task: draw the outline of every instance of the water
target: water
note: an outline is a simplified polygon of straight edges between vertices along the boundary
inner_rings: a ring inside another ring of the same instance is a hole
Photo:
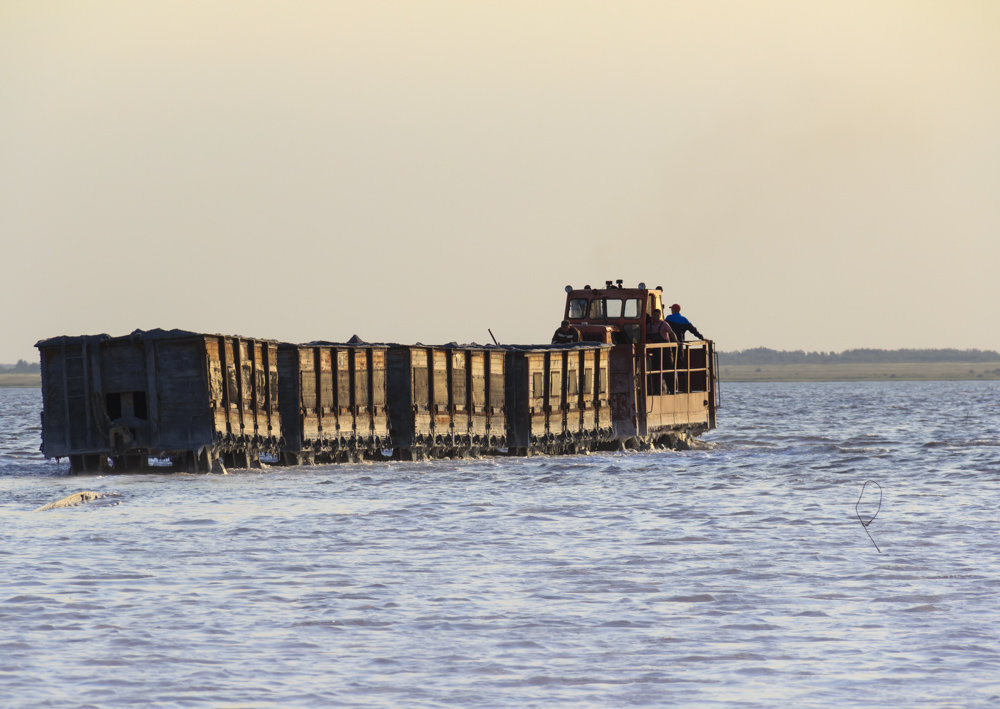
[[[479,707],[628,706],[983,707],[1000,705],[1000,427],[998,382],[731,384],[725,387],[720,429],[706,436],[704,448],[683,452],[281,468],[216,475],[157,474],[73,477],[38,453],[39,390],[0,390],[0,705],[12,707],[222,706]],[[43,504],[84,489],[118,494],[78,508],[33,512]]]

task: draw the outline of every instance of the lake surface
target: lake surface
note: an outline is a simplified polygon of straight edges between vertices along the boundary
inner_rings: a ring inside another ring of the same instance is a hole
[[[39,452],[40,389],[0,389],[0,705],[7,707],[151,706],[542,707],[630,706],[996,707],[1000,702],[1000,383],[996,382],[725,384],[718,428],[691,451],[233,470],[227,475],[68,476],[68,462],[44,461]],[[35,512],[37,507],[83,489],[118,495],[75,508]]]

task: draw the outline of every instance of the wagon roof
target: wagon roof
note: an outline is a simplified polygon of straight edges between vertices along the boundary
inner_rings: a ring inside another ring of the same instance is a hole
[[[609,349],[615,346],[611,344],[599,342],[582,341],[580,342],[553,344],[508,345],[504,345],[504,349],[519,351],[538,351],[555,350],[578,349]]]
[[[201,333],[179,329],[173,329],[167,330],[159,328],[148,330],[137,329],[127,335],[113,337],[105,333],[94,335],[68,336],[64,335],[38,341],[35,346],[39,348],[48,347],[85,341],[127,341],[174,340],[207,337],[221,337],[262,342],[275,342],[265,338],[251,338],[238,335],[228,335]]]

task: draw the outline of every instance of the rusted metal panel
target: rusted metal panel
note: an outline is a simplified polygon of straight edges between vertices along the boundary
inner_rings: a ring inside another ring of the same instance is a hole
[[[487,435],[491,447],[507,448],[506,384],[506,357],[504,351],[496,349],[487,349],[484,353],[484,362],[486,366],[485,374],[487,389],[486,395]]]
[[[582,404],[581,369],[580,364],[582,360],[582,351],[575,350],[564,352],[565,392],[566,419],[565,423],[567,431],[579,432],[582,421],[581,414]]]
[[[35,345],[40,350],[43,405],[42,434],[42,450],[47,457],[67,457],[71,455],[96,454],[104,451],[106,447],[105,438],[94,424],[95,418],[94,407],[103,405],[92,396],[90,376],[93,366],[86,363],[91,352],[98,351],[103,341],[109,339],[107,335],[75,337],[60,337],[42,341]]]
[[[434,428],[438,431],[450,428],[450,417],[448,413],[448,399],[447,354],[439,349],[433,348],[429,350],[431,373],[431,389],[432,409],[435,414]]]
[[[238,437],[242,435],[241,401],[240,366],[240,349],[237,342],[229,338],[220,338],[220,345],[223,369],[226,380],[225,394],[224,399],[226,411],[226,435]]]
[[[402,458],[420,458],[433,456],[448,443],[452,428],[451,421],[448,354],[444,349],[428,346],[414,346],[394,345],[386,352],[388,413],[394,456]]]
[[[366,348],[351,348],[349,356],[351,371],[352,394],[353,434],[359,438],[367,437],[372,428],[372,402],[370,388],[370,351]]]
[[[578,344],[512,348],[507,353],[508,446],[517,453],[553,453],[590,450],[601,446],[611,438],[610,422],[602,428],[600,411],[609,409],[607,390],[607,368],[601,368],[600,361],[612,350],[611,345]],[[583,411],[589,411],[589,425],[584,425]]]
[[[316,425],[306,406],[309,396],[303,392],[308,389],[310,358],[308,349],[290,344],[281,344],[278,349],[279,389],[279,407],[284,424],[283,437],[283,452],[290,450],[299,451],[303,449],[305,440],[315,437]]]
[[[580,429],[584,431],[597,428],[597,400],[595,396],[595,384],[597,380],[596,368],[597,352],[593,350],[581,350],[578,364],[579,372]]]
[[[547,377],[546,352],[542,351],[524,353],[529,375],[528,391],[530,430],[532,441],[543,439],[548,430],[548,421],[549,415],[547,399],[549,383]]]
[[[227,384],[223,372],[224,368],[223,359],[223,345],[222,338],[216,337],[206,337],[204,341],[208,375],[208,389],[209,405],[212,412],[213,428],[216,434],[226,434],[228,430],[228,423]]]
[[[373,347],[370,351],[369,363],[371,375],[370,385],[371,397],[371,432],[377,441],[383,441],[387,446],[390,439],[388,417],[386,347]]]
[[[426,440],[433,441],[434,431],[434,410],[432,352],[426,348],[412,348],[412,366],[414,425],[414,431],[418,440]]]
[[[465,447],[468,443],[467,439],[470,435],[471,420],[470,415],[470,403],[468,399],[469,389],[469,359],[468,354],[465,350],[458,348],[449,348],[446,352],[448,363],[449,397],[449,409],[451,413],[451,435],[457,438],[456,444]]]
[[[182,407],[181,398],[202,386],[215,393],[216,387],[209,384],[216,376],[213,371],[226,372],[226,386],[222,387],[222,402],[212,401],[213,405],[221,405],[229,412],[227,417],[213,416],[217,434],[225,434],[230,440],[229,447],[235,449],[254,448],[256,442],[265,441],[269,450],[281,434],[278,388],[277,342],[237,337],[213,336],[202,336],[199,343],[201,350],[197,356],[207,359],[207,373],[188,370],[186,377],[174,376],[159,387],[159,396],[167,397],[174,407]],[[213,366],[212,359],[217,350],[220,357],[219,366]],[[157,352],[163,352],[163,343],[157,343]],[[219,425],[224,422],[225,429]]]
[[[565,351],[549,351],[546,357],[547,399],[546,403],[547,425],[546,433],[552,437],[562,436],[565,432],[565,395],[566,391],[563,362]]]
[[[610,359],[610,394],[609,399],[612,423],[616,437],[624,440],[641,434],[638,424],[633,345],[619,345],[612,351]]]
[[[283,344],[279,346],[280,375],[284,441],[284,457],[288,462],[333,461],[376,455],[388,444],[389,434],[385,379],[385,347],[373,345],[341,345],[330,343],[310,343],[302,345]]]
[[[389,415],[396,457],[410,458],[471,455],[495,449],[504,444],[506,434],[504,428],[504,392],[491,390],[492,376],[503,384],[503,358],[487,348],[451,345],[441,346],[411,346],[395,345],[390,347],[387,356]]]
[[[426,366],[426,354],[422,348],[403,346],[390,346],[386,355],[388,413],[391,443],[394,448],[394,454],[412,451],[416,442],[419,428],[421,436],[429,432],[429,418],[427,414],[428,400]]]
[[[270,407],[271,396],[263,391],[258,395],[255,368],[260,371],[263,384],[276,344],[269,341],[256,341],[186,332],[154,330],[113,338],[106,335],[56,338],[38,343],[43,363],[43,450],[48,457],[70,457],[72,469],[144,467],[147,458],[169,458],[186,468],[207,469],[221,454],[240,446],[251,457],[276,447],[280,432],[280,419]],[[233,363],[231,382],[222,380],[227,363]],[[237,357],[247,373],[237,380]]]
[[[478,445],[488,445],[489,425],[489,419],[487,409],[487,353],[482,350],[469,350],[467,367],[469,406],[469,433]]]
[[[353,390],[354,432],[359,441],[363,441],[365,450],[376,451],[379,447],[388,443],[388,437],[386,379],[385,346],[367,345],[349,347],[349,360],[352,371]]]
[[[528,369],[528,361],[524,354],[514,349],[509,348],[504,352],[505,362],[504,366],[506,375],[504,380],[506,411],[506,428],[508,449],[512,454],[526,455],[529,450],[531,435],[531,380]],[[496,391],[495,383],[491,378],[491,393]]]
[[[611,348],[603,348],[595,351],[595,372],[596,380],[594,384],[594,405],[596,410],[597,424],[597,429],[602,432],[606,432],[613,436],[613,423],[611,409],[611,391],[610,386],[611,372]]]

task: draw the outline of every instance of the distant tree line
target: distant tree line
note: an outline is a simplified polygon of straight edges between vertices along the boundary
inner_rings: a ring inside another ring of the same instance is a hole
[[[40,373],[40,363],[36,362],[30,363],[24,360],[18,360],[16,364],[0,364],[0,372],[25,373]]]
[[[781,351],[761,347],[733,352],[719,352],[719,364],[742,365],[808,364],[859,363],[933,363],[952,362],[975,363],[1000,361],[1000,353],[990,350],[966,349],[902,349],[892,350],[870,349],[850,349],[839,353],[829,352]]]

